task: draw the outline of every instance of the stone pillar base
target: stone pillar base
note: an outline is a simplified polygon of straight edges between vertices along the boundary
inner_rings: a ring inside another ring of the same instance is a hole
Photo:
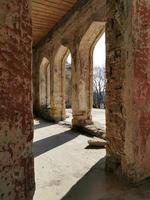
[[[52,109],[48,108],[50,109],[46,108],[42,109],[44,108],[40,109],[39,110],[39,111],[35,113],[36,115],[46,120],[53,122],[58,122],[66,119],[66,118],[65,114],[61,114],[63,113],[61,112],[56,111],[58,112],[55,111],[55,113]]]
[[[66,119],[66,115],[64,110],[63,112],[61,111],[55,110],[51,110],[50,113],[50,117],[52,121],[57,122],[61,121]]]
[[[92,125],[93,123],[91,116],[90,118],[85,118],[82,116],[79,117],[79,115],[77,119],[74,115],[73,117],[72,122],[72,128],[78,128],[83,127],[87,125]]]

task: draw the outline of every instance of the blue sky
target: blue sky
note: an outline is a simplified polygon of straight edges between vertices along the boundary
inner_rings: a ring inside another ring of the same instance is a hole
[[[93,56],[93,66],[105,66],[106,53],[105,40],[105,32],[100,39],[98,41],[94,49]],[[71,56],[70,53],[67,59],[68,63],[71,63]]]

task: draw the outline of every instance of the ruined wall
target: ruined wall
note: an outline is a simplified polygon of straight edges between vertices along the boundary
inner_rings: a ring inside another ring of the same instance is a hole
[[[34,175],[32,151],[33,125],[32,117],[31,92],[31,49],[32,33],[31,24],[30,5],[29,0],[1,0],[0,3],[0,199],[3,200],[9,199],[24,200],[32,199],[34,188]]]
[[[39,96],[39,69],[41,62],[43,56],[50,60],[51,72],[51,110],[49,113],[49,119],[62,119],[65,117],[64,108],[62,109],[59,103],[65,105],[62,99],[64,95],[59,89],[61,82],[59,78],[59,73],[64,74],[61,70],[61,65],[56,67],[55,62],[55,58],[61,46],[63,46],[70,50],[72,57],[72,65],[73,75],[72,79],[73,99],[73,103],[72,107],[73,109],[74,123],[77,124],[81,122],[86,123],[91,123],[91,116],[90,112],[92,107],[91,97],[90,96],[92,87],[91,84],[89,86],[89,76],[92,77],[92,72],[89,71],[88,66],[90,66],[92,59],[89,57],[91,56],[87,50],[84,51],[86,55],[85,55],[84,59],[79,52],[80,44],[82,40],[85,33],[86,33],[93,22],[100,22],[101,25],[98,24],[99,33],[100,33],[105,21],[105,0],[84,0],[77,3],[73,9],[61,20],[47,36],[46,38],[42,40],[39,44],[35,46],[34,51],[33,69],[34,85],[34,107],[35,113],[40,113]],[[94,43],[96,35],[94,35],[93,41],[89,41]],[[81,87],[83,92],[79,92]],[[90,77],[90,83],[93,81]],[[87,87],[87,90],[83,89]],[[89,49],[90,52],[90,47],[88,45]],[[84,69],[82,69],[84,64]],[[82,99],[82,102],[79,100]],[[82,50],[83,53],[83,47]],[[82,72],[82,74],[79,73]]]
[[[149,0],[142,0],[140,1],[136,0],[130,1],[130,0],[115,2],[107,0],[107,7],[108,19],[106,28],[107,52],[107,98],[106,103],[107,135],[109,142],[107,149],[107,155],[114,160],[120,160],[123,172],[131,181],[136,182],[140,181],[150,176],[150,161],[149,157],[150,145],[150,111],[149,109],[150,105],[149,96],[150,86],[149,82],[150,50],[150,4]]]

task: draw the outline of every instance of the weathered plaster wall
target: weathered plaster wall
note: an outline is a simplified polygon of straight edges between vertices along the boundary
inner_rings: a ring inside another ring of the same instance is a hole
[[[1,0],[0,3],[0,199],[3,200],[9,199],[24,200],[32,199],[34,188],[34,175],[32,151],[33,125],[32,123],[31,86],[31,49],[32,33],[31,24],[30,5],[29,0]]]
[[[107,99],[106,104],[107,112],[107,136],[109,141],[109,145],[107,149],[107,155],[116,160],[120,160],[123,172],[131,181],[136,182],[140,181],[150,176],[150,161],[149,157],[150,145],[150,103],[149,99],[150,83],[149,77],[150,55],[150,4],[149,0],[143,0],[139,1],[135,0],[131,1],[130,0],[124,1],[123,0],[118,2],[107,1],[107,7],[108,19],[106,28],[107,52]]]
[[[131,21],[129,15],[129,8],[131,9],[131,1],[110,1],[108,0],[106,5],[107,7],[107,12],[106,35],[106,76],[107,80],[106,89],[106,129],[107,135],[109,142],[107,149],[107,156],[111,158],[111,162],[121,162],[121,155],[123,155],[124,136],[125,138],[124,132],[126,123],[125,112],[123,97],[124,87],[126,65],[126,59],[127,53],[130,43],[126,41],[126,37],[128,40],[128,27],[131,26]]]
[[[49,117],[52,118],[61,119],[65,117],[64,109],[61,108],[60,103],[61,101],[65,106],[63,98],[64,94],[59,90],[61,82],[58,76],[59,73],[64,74],[61,70],[61,65],[56,68],[55,61],[58,51],[62,45],[71,51],[72,59],[72,89],[73,99],[72,103],[73,115],[73,121],[74,125],[86,123],[91,123],[91,115],[90,113],[92,104],[90,95],[92,87],[91,84],[93,79],[88,77],[93,75],[89,71],[87,66],[90,66],[91,60],[89,52],[85,49],[85,56],[80,56],[80,44],[82,40],[85,33],[86,33],[93,22],[99,22],[102,24],[98,24],[99,32],[100,33],[105,21],[105,0],[90,0],[78,2],[74,9],[63,19],[59,23],[47,37],[47,38],[37,45],[34,50],[34,58],[33,62],[34,72],[33,76],[34,78],[34,109],[37,114],[40,110],[39,101],[39,79],[38,81],[39,73],[39,67],[43,56],[45,56],[49,59],[51,67],[51,111]],[[91,42],[95,43],[95,38],[99,35],[94,35]],[[88,83],[90,78],[90,84]],[[84,67],[86,69],[81,69]],[[82,87],[82,91],[80,90]],[[82,50],[83,53],[83,47]]]

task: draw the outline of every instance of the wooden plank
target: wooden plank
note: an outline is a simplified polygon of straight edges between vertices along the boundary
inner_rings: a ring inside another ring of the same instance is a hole
[[[38,41],[47,34],[50,30],[71,8],[75,3],[78,0],[32,0],[32,20],[33,26],[32,24],[33,41],[36,42]]]
[[[35,4],[44,5],[51,8],[58,8],[58,4],[55,2],[42,1],[38,0],[32,0],[32,5]],[[70,9],[72,6],[71,2],[70,4],[64,4],[64,3],[63,1],[60,5],[59,3],[59,8],[65,9],[66,11],[66,7],[68,9]]]

